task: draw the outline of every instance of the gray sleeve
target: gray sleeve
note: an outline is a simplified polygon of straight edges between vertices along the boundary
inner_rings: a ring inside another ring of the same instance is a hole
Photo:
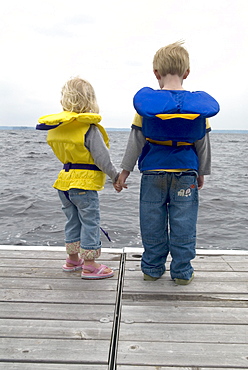
[[[146,140],[141,130],[133,128],[132,129],[129,136],[129,137],[125,153],[123,157],[122,162],[120,166],[123,169],[129,171],[133,171],[134,168],[138,158],[141,153],[144,146],[146,142]]]
[[[211,149],[209,133],[208,133],[200,140],[198,140],[194,143],[198,157],[199,161],[199,167],[198,174],[201,175],[207,175],[211,174]]]
[[[94,125],[91,125],[91,126],[85,137],[85,145],[86,147],[90,152],[92,156],[97,167],[98,167],[111,178],[112,182],[115,182],[118,175],[118,172],[111,160],[109,151],[98,128]]]

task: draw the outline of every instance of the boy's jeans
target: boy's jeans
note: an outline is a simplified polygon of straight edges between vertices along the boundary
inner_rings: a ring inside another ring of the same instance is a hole
[[[66,216],[67,220],[65,227],[65,239],[68,255],[75,244],[79,248],[74,248],[74,252],[81,252],[82,257],[85,259],[94,259],[100,255],[101,242],[100,241],[100,214],[98,194],[97,191],[78,189],[70,189],[66,196],[65,192],[58,190],[59,197],[62,203],[62,209]]]
[[[170,270],[171,278],[190,279],[193,272],[193,268],[190,262],[195,256],[196,228],[198,205],[197,173],[194,171],[189,171],[177,173],[150,171],[145,171],[142,176],[140,198],[140,221],[141,233],[144,250],[141,262],[141,268],[144,273],[153,277],[161,277],[165,271],[165,264],[168,253],[170,252],[172,259]]]

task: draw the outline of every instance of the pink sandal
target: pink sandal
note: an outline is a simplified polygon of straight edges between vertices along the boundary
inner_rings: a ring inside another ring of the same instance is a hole
[[[83,266],[84,261],[81,259],[78,261],[77,262],[69,259],[70,258],[66,258],[66,263],[73,265],[74,266],[67,266],[67,264],[64,264],[62,267],[63,271],[70,272],[71,272],[75,271],[80,270],[84,267]]]
[[[87,273],[83,271],[81,275],[81,278],[84,279],[100,279],[109,278],[113,276],[114,276],[114,271],[112,270],[108,273],[104,273],[104,270],[108,268],[106,265],[102,265],[102,263],[99,268],[95,268],[95,267],[91,265],[83,266],[83,270],[84,269],[90,272],[87,272]]]

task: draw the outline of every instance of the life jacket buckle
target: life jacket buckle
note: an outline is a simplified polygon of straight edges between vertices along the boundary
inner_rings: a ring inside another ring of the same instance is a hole
[[[71,168],[71,163],[70,162],[65,164],[64,163],[64,168],[65,172],[69,172],[69,171]]]

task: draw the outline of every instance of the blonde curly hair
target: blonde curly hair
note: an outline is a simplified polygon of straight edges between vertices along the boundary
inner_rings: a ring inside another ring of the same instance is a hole
[[[97,103],[95,94],[94,90],[92,86],[89,82],[78,77],[75,77],[66,82],[62,89],[61,94],[61,104],[64,111],[79,113],[91,112],[92,113],[99,113],[99,108]]]

